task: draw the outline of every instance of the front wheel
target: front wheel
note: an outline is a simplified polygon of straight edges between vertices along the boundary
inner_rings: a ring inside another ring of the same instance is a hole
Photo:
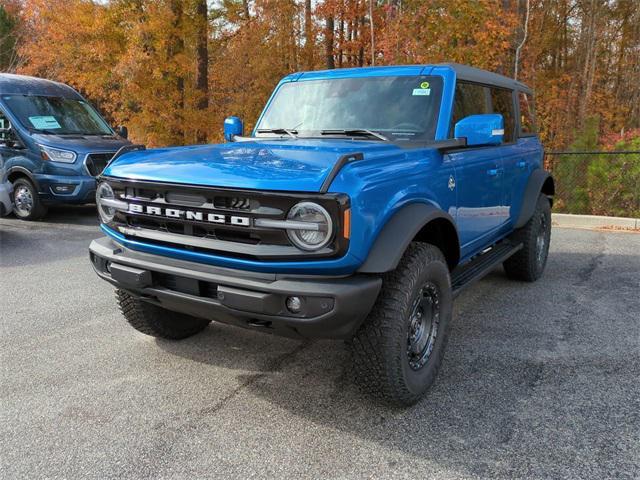
[[[443,359],[447,338],[447,332],[452,313],[452,296],[448,266],[442,252],[432,244],[412,243],[406,251],[397,269],[384,275],[382,290],[372,311],[349,344],[352,355],[355,380],[365,392],[391,403],[407,406],[416,403],[434,382]]]
[[[47,213],[47,208],[42,203],[39,197],[37,190],[31,181],[25,178],[18,178],[13,183],[13,187],[14,213],[17,218],[28,221],[37,220],[43,217]]]

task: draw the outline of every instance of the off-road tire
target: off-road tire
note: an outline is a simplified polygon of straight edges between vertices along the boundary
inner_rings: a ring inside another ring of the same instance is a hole
[[[406,406],[416,403],[434,382],[443,359],[452,309],[452,296],[449,271],[446,261],[441,251],[433,245],[413,242],[408,248],[395,270],[384,274],[381,291],[371,313],[348,344],[351,350],[354,379],[364,392],[391,404]],[[436,285],[439,298],[439,321],[433,347],[424,364],[417,371],[411,367],[408,355],[412,313],[415,303],[422,295],[425,285]]]
[[[210,320],[203,319],[165,309],[144,301],[139,300],[121,289],[116,289],[116,298],[122,314],[130,325],[141,333],[155,337],[174,340],[183,339],[197,334],[208,326]]]
[[[45,216],[48,210],[46,206],[42,204],[35,186],[28,178],[20,177],[13,182],[13,197],[14,203],[13,214],[19,219],[27,221],[33,221],[38,220]],[[32,204],[29,213],[18,207],[17,197],[20,193],[22,189],[26,189]]]
[[[503,263],[506,274],[510,278],[523,281],[532,282],[540,278],[546,265],[551,233],[551,208],[549,200],[545,195],[540,195],[537,201],[536,207],[532,216],[526,224],[512,234],[511,238],[514,244],[522,243],[524,247]]]

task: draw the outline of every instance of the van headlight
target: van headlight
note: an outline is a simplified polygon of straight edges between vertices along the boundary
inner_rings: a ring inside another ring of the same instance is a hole
[[[54,162],[67,163],[74,163],[76,159],[76,153],[72,151],[54,148],[40,145],[42,159]]]
[[[328,244],[331,240],[333,232],[333,226],[331,218],[328,212],[321,206],[312,202],[300,202],[290,209],[287,218],[287,222],[294,228],[288,228],[287,233],[289,238],[294,245],[303,250],[310,251],[319,250]]]
[[[112,203],[115,199],[115,195],[112,188],[108,183],[103,182],[98,185],[96,192],[96,203],[101,221],[106,224],[110,223],[114,218],[117,210],[112,206],[109,206],[104,203]]]

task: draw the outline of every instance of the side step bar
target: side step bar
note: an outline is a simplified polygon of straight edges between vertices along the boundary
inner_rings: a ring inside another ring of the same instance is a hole
[[[455,268],[452,273],[451,277],[453,296],[456,297],[467,287],[483,277],[495,268],[494,267],[503,262],[522,248],[522,244],[514,244],[508,240],[503,240],[467,262]]]

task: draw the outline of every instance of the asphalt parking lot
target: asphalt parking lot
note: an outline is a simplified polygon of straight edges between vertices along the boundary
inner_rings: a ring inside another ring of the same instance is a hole
[[[340,342],[300,342],[215,324],[197,336],[175,343],[148,338],[129,327],[116,309],[112,287],[95,276],[88,261],[88,241],[99,236],[93,207],[55,209],[44,223],[25,223],[12,219],[0,219],[1,378],[0,471],[1,478],[308,478],[640,478],[640,234],[554,229],[548,268],[542,280],[534,285],[507,281],[500,268],[458,298],[446,359],[435,386],[421,403],[408,410],[396,410],[374,403],[351,384],[347,351]]]

